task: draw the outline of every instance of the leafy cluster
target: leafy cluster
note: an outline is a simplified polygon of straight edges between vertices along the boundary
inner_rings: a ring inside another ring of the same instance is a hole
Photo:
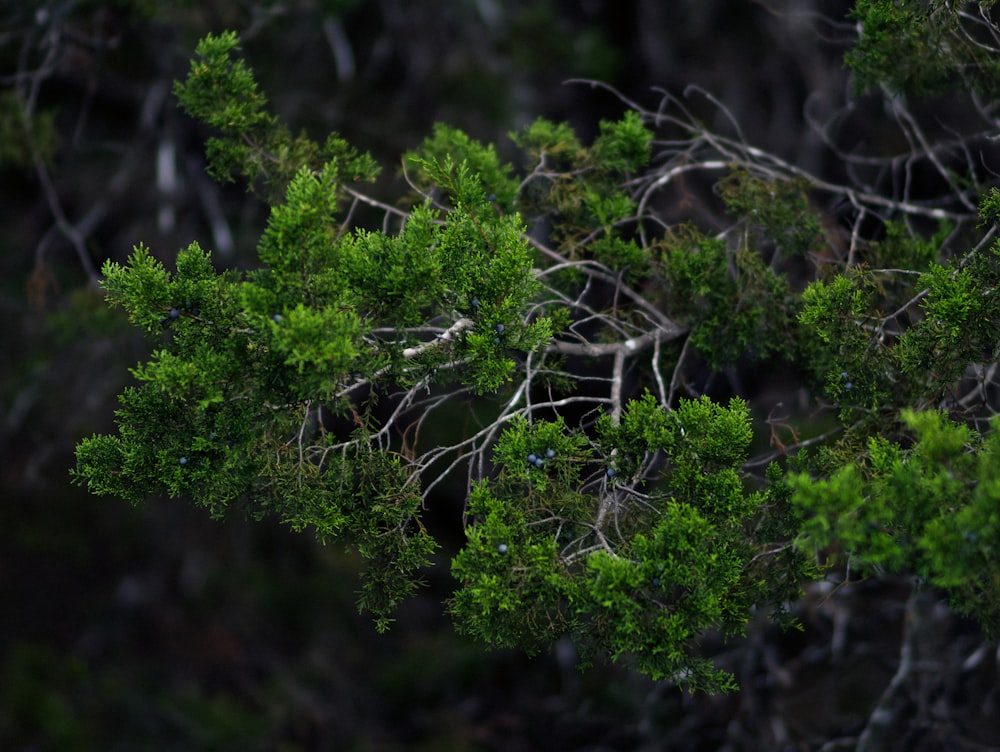
[[[902,417],[909,448],[881,437],[871,437],[863,460],[840,468],[828,478],[819,481],[805,474],[791,477],[795,503],[809,513],[795,544],[810,553],[836,550],[849,557],[853,568],[865,574],[911,571],[930,584],[948,589],[952,604],[960,611],[976,617],[994,635],[1000,626],[1000,570],[997,565],[994,544],[1000,531],[997,511],[1000,500],[1000,479],[998,475],[998,443],[995,420],[985,437],[937,412],[905,412]]]
[[[234,55],[240,48],[236,32],[227,31],[217,35],[207,34],[199,43],[186,80],[175,82],[173,90],[183,110],[219,132],[207,141],[208,172],[219,181],[231,181],[237,176],[245,176],[250,187],[258,187],[271,202],[279,200],[290,180],[304,166],[315,168],[325,164],[338,172],[331,178],[358,181],[372,180],[378,172],[378,167],[369,155],[358,152],[336,133],[331,133],[322,145],[315,143],[303,133],[293,137],[288,128],[267,110],[267,98],[260,91],[252,72],[243,60]]]
[[[651,156],[651,134],[636,111],[628,111],[619,122],[601,122],[599,135],[590,147],[584,147],[568,124],[556,124],[540,118],[516,135],[512,134],[514,143],[523,150],[533,168],[527,179],[521,199],[522,210],[527,214],[544,213],[552,223],[551,235],[555,250],[569,258],[592,258],[616,272],[620,271],[632,278],[644,276],[649,263],[649,255],[633,238],[636,201],[622,187],[622,182],[646,166]]]
[[[691,328],[691,346],[716,369],[724,368],[747,356],[764,359],[773,354],[787,352],[796,336],[795,326],[799,303],[794,299],[787,277],[765,263],[756,251],[747,246],[733,248],[722,239],[709,237],[701,232],[685,226],[666,234],[660,244],[659,257],[652,268],[667,305],[686,318]]]
[[[926,408],[942,402],[971,363],[989,362],[995,357],[997,325],[1000,313],[994,292],[998,281],[1000,247],[996,244],[945,263],[927,260],[919,244],[907,243],[911,253],[922,258],[907,274],[910,281],[886,278],[886,273],[859,266],[814,282],[804,291],[800,322],[811,329],[819,339],[813,359],[817,377],[824,379],[828,396],[838,401],[848,413],[887,411],[891,416],[908,406]],[[937,235],[939,243],[947,232]]]
[[[700,652],[705,634],[739,635],[755,610],[784,617],[804,581],[845,556],[856,569],[911,574],[948,591],[956,607],[996,627],[994,423],[989,420],[998,352],[1000,243],[967,245],[950,220],[923,236],[899,216],[934,213],[911,201],[838,188],[688,121],[631,108],[586,145],[569,125],[539,119],[511,136],[512,162],[501,160],[500,149],[443,124],[403,158],[401,197],[391,203],[360,188],[379,172],[373,160],[333,134],[321,145],[292,133],[270,113],[232,33],[203,39],[187,79],[174,87],[181,106],[216,130],[208,145],[210,171],[221,180],[241,176],[272,206],[251,272],[219,271],[197,242],[179,252],[173,273],[140,244],[125,265],[105,263],[103,288],[158,345],[120,398],[117,433],[81,441],[74,477],[93,491],[139,502],[151,494],[189,497],[220,517],[236,507],[356,548],[368,562],[359,602],[384,630],[394,607],[413,591],[438,546],[419,517],[440,483],[467,480],[463,547],[451,563],[458,587],[448,607],[459,629],[493,646],[536,650],[568,637],[590,658],[626,659],[651,676],[714,692],[733,688],[733,677]],[[876,76],[882,38],[943,55],[944,41],[895,33],[950,14],[950,5],[858,3],[866,34],[850,61],[859,77]],[[781,400],[759,408],[735,397],[725,404],[703,396],[713,378],[749,364],[788,375],[819,419],[780,424]],[[652,198],[677,174],[721,168],[715,207],[729,229],[666,223]],[[814,195],[823,190],[860,209],[847,249],[837,245],[821,223]],[[946,79],[914,70],[890,86],[930,90]],[[766,457],[753,419],[766,409],[773,451]],[[979,219],[987,224],[1000,215],[995,189],[982,200]],[[862,233],[873,205],[880,211],[876,232]],[[368,225],[355,209],[362,204],[381,216]]]
[[[747,405],[736,399],[726,408],[704,399],[681,402],[676,411],[665,413],[649,393],[629,403],[619,426],[602,418],[596,442],[567,431],[562,421],[513,424],[497,442],[498,477],[475,485],[468,504],[467,545],[453,561],[453,572],[462,585],[450,605],[459,629],[496,646],[517,646],[531,651],[568,635],[589,655],[627,656],[651,677],[680,679],[693,688],[715,691],[732,688],[732,678],[695,652],[699,636],[710,630],[740,633],[749,607],[762,595],[763,571],[749,565],[757,552],[753,527],[765,495],[746,491],[738,470],[748,454],[751,434]]]
[[[855,75],[855,89],[863,91],[883,84],[896,93],[920,96],[944,94],[958,86],[988,96],[1000,94],[1000,65],[985,40],[989,38],[989,27],[981,19],[989,19],[994,0],[971,2],[947,2],[943,0],[859,0],[850,13],[863,29],[860,40],[846,56],[846,63]]]

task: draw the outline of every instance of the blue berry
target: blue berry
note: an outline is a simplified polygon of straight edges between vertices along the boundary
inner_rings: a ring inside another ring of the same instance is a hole
[[[651,583],[654,588],[658,588],[660,585],[660,580],[658,577],[654,577]]]
[[[481,305],[480,300],[476,297],[472,298],[472,299],[470,303],[471,305],[474,309],[478,309]]]
[[[615,468],[611,467],[609,467],[606,472],[606,477],[611,478],[615,477],[616,473],[616,472]]]
[[[853,383],[849,381],[844,385],[845,389],[849,391],[853,389]]]
[[[493,193],[491,193],[490,195],[489,193],[488,199],[491,203],[492,202],[496,201],[496,195]]]
[[[540,457],[537,457],[534,463],[536,467],[542,468],[545,464],[545,460]]]
[[[528,463],[533,464],[535,464],[539,458],[538,457],[535,453],[530,453],[527,458]]]
[[[186,466],[188,463],[188,458],[185,456],[181,456],[179,459],[179,464],[182,466]]]
[[[495,337],[493,341],[494,343],[494,344],[498,345],[501,344],[501,341],[499,337]]]
[[[545,456],[549,459],[551,459],[555,457],[556,453],[554,449],[550,448],[548,448],[545,453]]]
[[[497,334],[502,334],[505,330],[505,325],[501,323],[499,323],[494,326],[494,330],[495,330]]]
[[[175,308],[171,308],[169,312],[169,317],[172,319],[177,319],[180,315],[180,314],[179,310]]]
[[[502,554],[506,554],[508,550],[508,547],[506,543],[502,543],[498,545],[497,549],[498,553]]]
[[[272,316],[272,320],[276,323],[279,324],[283,321],[283,317],[281,314],[277,313]]]

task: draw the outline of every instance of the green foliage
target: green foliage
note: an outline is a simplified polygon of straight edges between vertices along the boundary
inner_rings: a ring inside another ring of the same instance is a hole
[[[924,271],[935,261],[953,229],[950,223],[942,222],[936,232],[926,238],[919,234],[914,234],[904,222],[886,222],[884,237],[871,243],[868,252],[870,257],[869,265],[875,268],[893,266],[915,272]],[[883,285],[891,284],[891,280]]]
[[[745,217],[752,227],[756,229],[759,240],[775,243],[779,252],[792,255],[803,255],[823,247],[824,241],[818,217],[809,205],[804,181],[795,182],[766,179],[751,174],[744,170],[734,170],[720,184],[720,189],[728,210],[739,217]]]
[[[1000,64],[987,48],[977,41],[977,30],[964,27],[980,12],[988,14],[993,2],[957,2],[910,0],[858,0],[850,14],[863,27],[860,41],[845,55],[845,62],[854,74],[854,87],[859,93],[883,84],[894,93],[918,96],[943,94],[958,86],[990,97],[1000,91]]]
[[[993,358],[997,350],[996,332],[1000,317],[1000,305],[994,292],[1000,279],[1000,244],[966,258],[966,265],[933,265],[920,278],[919,284],[927,293],[920,302],[923,318],[905,334],[900,343],[902,369],[907,372],[921,375],[932,393],[944,388],[960,376],[968,363]]]
[[[973,616],[991,631],[998,626],[990,551],[982,546],[974,524],[989,529],[992,517],[989,472],[995,423],[984,436],[930,408],[945,401],[973,364],[996,359],[996,319],[997,249],[991,246],[945,263],[929,260],[938,254],[938,243],[908,240],[898,228],[890,226],[886,239],[872,248],[873,255],[909,262],[911,284],[888,283],[882,272],[860,269],[812,283],[803,295],[802,324],[815,332],[819,342],[814,354],[817,377],[825,374],[826,394],[841,404],[841,415],[848,423],[844,437],[818,454],[811,473],[791,476],[792,503],[803,520],[795,541],[802,551],[813,552],[819,565],[845,561],[851,569],[873,576],[906,574],[947,590],[956,609]],[[970,413],[956,405],[957,418]]]
[[[622,181],[647,166],[651,157],[652,135],[637,112],[630,111],[618,122],[601,121],[599,134],[590,148],[584,147],[569,126],[540,119],[511,136],[515,144],[523,150],[531,171],[523,185],[519,208],[526,214],[544,214],[552,226],[551,235],[558,248],[570,258],[592,258],[614,270],[624,272],[631,281],[648,275],[650,259],[648,252],[632,241],[636,200],[621,188]]]
[[[591,149],[595,162],[607,170],[628,173],[643,169],[650,159],[652,135],[637,112],[629,109],[619,122],[602,121],[599,125],[600,132]]]
[[[216,36],[209,34],[196,47],[197,60],[192,61],[188,80],[184,86],[177,86],[175,92],[192,115],[231,137],[265,128],[273,123],[273,118],[265,113],[266,98],[260,93],[252,74],[242,59],[234,59],[230,53],[240,50],[236,32],[228,31]]]
[[[852,236],[849,250],[832,248],[811,201],[812,192],[832,189],[748,152],[716,186],[735,229],[711,232],[658,217],[649,199],[676,166],[652,132],[661,115],[630,110],[585,145],[570,126],[539,119],[510,137],[517,155],[502,163],[499,149],[442,124],[403,158],[401,198],[391,203],[348,185],[377,175],[376,164],[333,133],[322,145],[292,133],[271,114],[231,32],[203,39],[186,81],[174,87],[183,108],[216,130],[207,147],[211,173],[223,181],[242,175],[271,207],[253,270],[220,272],[197,242],[178,252],[173,273],[141,243],[125,265],[109,262],[102,268],[107,299],[156,342],[151,357],[131,370],[136,382],[121,393],[117,434],[82,440],[73,477],[93,491],[138,503],[153,493],[190,498],[213,514],[273,515],[291,527],[355,549],[367,563],[358,602],[385,630],[397,605],[414,591],[438,547],[420,518],[440,484],[468,479],[464,546],[451,563],[458,587],[447,606],[459,630],[493,646],[537,651],[569,637],[589,662],[603,655],[696,690],[729,691],[734,679],[700,651],[705,634],[738,635],[756,610],[787,621],[801,584],[843,553],[856,570],[910,574],[949,591],[957,607],[996,627],[995,514],[996,423],[985,430],[990,386],[964,383],[996,362],[1000,244],[956,254],[951,222],[924,237],[898,218],[887,198],[873,238]],[[861,2],[855,11],[866,32],[852,62],[860,82],[883,81],[887,39],[909,51],[929,50],[926,67],[903,65],[889,86],[928,91],[945,83],[945,37],[919,34],[951,8]],[[789,372],[808,407],[822,412],[826,435],[800,440],[810,421],[781,426],[782,401],[768,405],[774,459],[816,442],[792,462],[750,461],[751,446],[762,446],[744,399],[715,403],[690,384],[696,370],[734,375],[746,363]],[[980,205],[985,225],[1000,216],[995,190]],[[361,203],[382,213],[381,221],[358,217]]]
[[[864,269],[851,269],[827,281],[819,280],[810,284],[802,296],[803,307],[799,315],[799,323],[816,338],[813,359],[814,373],[824,382],[826,393],[846,406],[872,409],[890,400],[892,360],[883,340],[872,334],[881,322],[876,305],[875,280]]]
[[[296,529],[312,528],[321,536],[353,544],[370,562],[360,601],[385,628],[390,610],[410,592],[435,545],[418,519],[421,489],[397,450],[373,448],[369,436],[378,432],[372,404],[355,405],[350,394],[364,383],[371,388],[459,379],[476,393],[495,390],[507,380],[515,364],[506,351],[535,349],[552,337],[551,323],[542,315],[526,321],[523,310],[538,287],[518,214],[501,212],[485,191],[512,190],[496,165],[489,186],[467,161],[435,160],[432,140],[413,156],[454,202],[449,210],[418,203],[397,233],[345,227],[338,217],[343,196],[340,178],[356,171],[354,152],[343,147],[340,160],[312,167],[313,154],[279,162],[278,173],[288,176],[283,202],[275,205],[258,247],[261,267],[245,275],[214,270],[210,256],[195,243],[179,253],[173,275],[140,244],[125,267],[110,261],[103,270],[109,301],[124,308],[133,322],[164,341],[148,362],[132,370],[140,385],[122,393],[118,436],[97,436],[80,443],[76,477],[96,493],[116,494],[137,503],[152,492],[190,496],[217,515],[239,501],[251,515],[276,514]],[[264,100],[243,62],[230,60],[236,37],[228,34],[204,39],[186,85],[177,89],[184,104],[237,144],[222,161],[219,143],[209,145],[210,156],[255,178],[275,153],[296,154],[297,144],[263,113]],[[490,153],[458,133],[451,134],[480,169],[488,172]],[[353,421],[356,430],[349,436],[332,434],[322,423],[328,413]],[[432,321],[448,336],[426,342],[419,333]]]
[[[981,224],[985,225],[990,224],[995,225],[1000,223],[1000,190],[996,187],[992,187],[983,197],[980,202],[979,213]]]
[[[715,368],[722,368],[749,354],[761,359],[786,349],[794,332],[796,305],[784,276],[763,262],[759,256],[746,248],[732,249],[724,242],[683,226],[663,240],[662,254],[656,267],[657,276],[662,278],[671,308],[684,317],[691,327],[691,344]]]
[[[371,181],[379,170],[370,155],[357,152],[336,133],[331,133],[322,145],[313,142],[304,134],[295,137],[266,109],[267,99],[260,91],[252,72],[242,59],[234,56],[241,49],[235,32],[228,31],[217,35],[208,34],[199,43],[186,80],[174,82],[173,92],[186,112],[217,130],[221,134],[207,141],[208,172],[216,179],[226,182],[242,175],[252,188],[258,184],[263,195],[274,202],[279,198],[292,178],[305,166],[317,169],[324,164],[335,173],[330,176],[333,181]]]
[[[440,123],[435,125],[433,135],[426,139],[419,150],[409,152],[406,156],[407,175],[418,189],[427,190],[440,184],[441,165],[452,165],[456,163],[466,165],[466,182],[470,173],[480,184],[484,195],[478,198],[486,198],[504,211],[513,210],[518,187],[511,175],[512,166],[501,164],[494,145],[482,145],[459,130]]]
[[[1000,626],[999,589],[1000,577],[995,548],[1000,522],[996,512],[998,499],[998,446],[995,420],[986,439],[935,411],[919,413],[904,412],[903,422],[913,441],[909,448],[881,437],[872,437],[865,455],[856,463],[844,466],[827,479],[817,480],[804,474],[790,477],[794,503],[807,517],[795,544],[804,550],[823,555],[848,556],[851,567],[866,573],[914,573],[928,583],[947,589],[954,607],[979,619],[981,623],[995,633]]]
[[[476,485],[469,499],[467,544],[453,561],[453,573],[462,585],[449,606],[459,629],[498,647],[517,646],[531,651],[569,634],[588,656],[627,657],[651,677],[679,680],[692,689],[721,691],[733,688],[732,679],[696,652],[699,639],[710,628],[738,634],[747,620],[750,604],[768,602],[762,578],[771,565],[751,566],[764,543],[752,533],[763,496],[746,491],[737,469],[747,456],[751,435],[747,405],[736,399],[726,408],[707,400],[683,401],[675,412],[665,410],[647,393],[642,399],[629,402],[620,425],[602,417],[597,443],[567,431],[562,423],[513,421],[497,442],[499,477]],[[642,464],[659,466],[652,480],[643,482]],[[546,456],[546,449],[554,450],[541,466],[531,463],[530,456]],[[800,563],[791,560],[782,567],[786,574]],[[612,479],[603,468],[618,468]]]
[[[873,271],[859,266],[825,280],[816,280],[803,292],[799,322],[818,338],[811,356],[815,374],[824,381],[827,395],[843,404],[867,410],[914,406],[946,391],[971,363],[993,357],[998,310],[993,293],[998,280],[997,248],[991,247],[945,265],[927,261],[934,243],[915,240],[905,241],[891,226],[889,236],[872,251],[880,256],[894,251],[898,258],[909,258],[913,266],[909,283],[883,279]],[[909,309],[917,309],[921,315],[903,329],[901,316]],[[915,274],[922,266],[926,271]]]

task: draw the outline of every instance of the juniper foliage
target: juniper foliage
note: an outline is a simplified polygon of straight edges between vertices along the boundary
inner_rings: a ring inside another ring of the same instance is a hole
[[[458,586],[447,606],[459,630],[492,645],[537,650],[570,636],[586,658],[626,659],[645,673],[709,692],[733,689],[733,678],[698,649],[705,634],[739,635],[756,610],[786,618],[805,581],[844,560],[870,574],[904,573],[946,590],[957,608],[996,628],[997,441],[993,413],[1000,318],[996,194],[972,163],[960,186],[955,170],[942,172],[947,209],[862,187],[832,185],[732,137],[709,131],[671,96],[653,111],[633,105],[586,145],[568,125],[539,120],[510,136],[508,164],[499,149],[442,124],[401,162],[406,188],[390,203],[365,187],[379,172],[375,161],[333,133],[321,144],[293,134],[269,112],[233,33],[203,38],[186,80],[174,86],[182,109],[216,129],[207,149],[210,173],[221,179],[243,179],[272,207],[253,271],[219,270],[197,242],[178,252],[174,273],[141,244],[124,266],[108,262],[102,270],[106,295],[159,345],[120,398],[118,432],[81,441],[73,476],[92,491],[138,503],[153,493],[188,498],[220,517],[238,508],[357,549],[367,562],[359,603],[385,630],[395,607],[415,589],[438,548],[420,516],[445,483],[460,477],[469,489],[461,518],[467,542],[451,563]],[[811,414],[793,426],[739,398],[711,401],[697,385],[739,367],[785,372],[808,398]],[[866,31],[849,61],[862,88],[884,78],[878,44],[929,45],[935,38],[881,32],[887,23],[913,29],[924,5],[860,2],[854,10]],[[727,228],[721,231],[663,220],[664,203],[685,172],[715,174]],[[950,79],[936,69],[887,84],[923,91]],[[850,204],[843,233],[825,223],[818,202]],[[934,164],[942,151],[930,147],[913,158]]]

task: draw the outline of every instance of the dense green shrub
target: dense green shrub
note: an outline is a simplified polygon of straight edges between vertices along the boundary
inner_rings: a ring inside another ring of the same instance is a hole
[[[994,423],[999,244],[981,226],[969,190],[986,191],[981,180],[942,168],[943,204],[823,181],[736,138],[709,131],[671,96],[655,111],[633,106],[586,144],[568,125],[539,120],[511,135],[510,144],[485,145],[443,124],[401,161],[405,187],[390,201],[365,190],[379,166],[334,133],[321,144],[295,135],[271,115],[231,32],[202,40],[187,79],[174,88],[183,109],[216,128],[207,150],[213,176],[245,179],[272,208],[252,272],[222,271],[196,242],[179,252],[173,273],[140,244],[125,265],[108,262],[102,271],[107,298],[161,344],[120,399],[117,434],[89,437],[78,446],[75,478],[93,491],[138,502],[154,492],[187,497],[219,516],[236,507],[357,548],[368,562],[360,602],[384,629],[438,548],[420,516],[446,482],[466,482],[465,545],[451,563],[459,586],[447,606],[459,629],[492,645],[537,649],[571,636],[586,657],[627,658],[647,674],[706,690],[728,690],[734,682],[697,649],[705,633],[739,634],[757,609],[784,618],[802,583],[838,559],[871,574],[906,573],[947,590],[956,607],[996,627],[996,493]],[[936,16],[921,4],[859,3],[854,13],[867,31],[849,61],[862,88],[885,78],[879,44],[937,45],[911,30]],[[690,385],[696,374],[748,372],[788,373],[814,416],[781,423],[782,402],[750,405],[737,395],[714,401]],[[728,217],[724,230],[664,221],[661,203],[691,171],[720,177],[715,209]],[[956,65],[941,43],[925,70],[887,84],[925,94],[950,78],[937,67]],[[850,205],[843,233],[824,224],[818,200]],[[943,150],[923,146],[911,158],[938,166]],[[995,193],[982,202],[983,223],[995,217]],[[986,69],[976,72],[975,91],[989,93]],[[771,426],[771,453],[759,441],[764,424]]]

